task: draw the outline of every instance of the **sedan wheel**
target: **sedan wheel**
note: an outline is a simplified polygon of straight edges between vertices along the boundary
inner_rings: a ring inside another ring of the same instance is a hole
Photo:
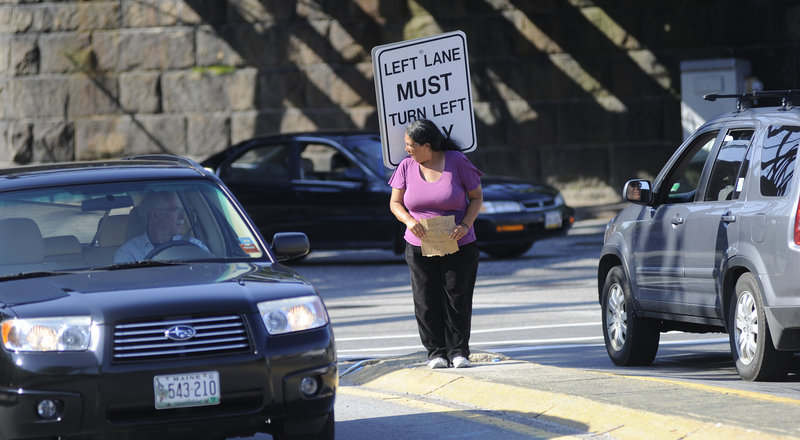
[[[601,299],[604,340],[610,359],[617,365],[623,366],[640,365],[648,365],[652,363],[656,355],[660,338],[660,332],[656,321],[650,319],[638,317],[631,307],[632,300],[630,286],[625,274],[621,266],[616,266],[610,270],[606,278]]]
[[[729,319],[730,324],[729,335],[731,349],[738,373],[743,379],[754,381],[775,379],[786,375],[788,363],[793,355],[789,352],[779,352],[774,347],[766,319],[759,286],[752,274],[744,273],[736,283],[736,298],[731,303]]]

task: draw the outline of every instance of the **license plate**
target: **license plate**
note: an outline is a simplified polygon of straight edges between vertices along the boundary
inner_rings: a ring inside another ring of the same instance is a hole
[[[551,211],[545,213],[545,229],[556,229],[562,227],[562,215],[560,211]]]
[[[155,409],[164,409],[199,406],[215,405],[220,403],[220,392],[219,373],[215,370],[206,372],[186,373],[155,376],[153,381],[155,398]]]

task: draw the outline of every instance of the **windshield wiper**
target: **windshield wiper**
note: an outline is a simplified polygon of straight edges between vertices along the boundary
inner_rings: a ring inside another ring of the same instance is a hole
[[[26,279],[44,277],[58,275],[62,275],[72,273],[71,271],[36,271],[34,272],[22,272],[14,274],[0,276],[0,281],[4,281],[20,279]]]
[[[175,261],[153,260],[142,260],[142,261],[119,263],[103,266],[93,267],[88,270],[92,271],[107,270],[114,270],[144,267],[151,267],[168,266],[188,264],[190,262],[184,261]]]

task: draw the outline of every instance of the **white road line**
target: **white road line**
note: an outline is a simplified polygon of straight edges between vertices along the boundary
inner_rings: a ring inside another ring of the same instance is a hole
[[[583,342],[590,341],[603,340],[603,337],[580,337],[578,338],[535,339],[517,340],[491,341],[479,342],[470,342],[470,346],[476,347],[479,346],[500,346],[507,345],[530,344],[555,343]],[[376,351],[374,352],[403,350],[416,349],[422,349],[421,344],[410,346],[376,347],[375,348],[353,349],[340,349],[336,351],[339,353],[354,353]]]
[[[603,347],[604,343],[597,343],[587,344],[586,342],[598,341],[602,341],[603,337],[580,337],[576,338],[534,339],[523,340],[501,341],[470,342],[470,345],[474,347],[493,347],[488,351],[509,352],[536,351],[569,348]],[[396,352],[412,350],[420,350],[424,348],[419,345],[384,347],[378,347],[359,349],[340,349],[336,351],[339,355],[372,352]],[[714,338],[712,339],[661,341],[660,345],[670,346],[683,345],[704,345],[724,343],[728,342],[728,338]],[[522,345],[518,347],[506,347],[510,345]],[[527,344],[542,344],[540,345],[525,345]]]
[[[605,347],[604,343],[599,343],[597,344],[571,344],[549,345],[526,346],[507,348],[491,348],[487,351],[494,351],[506,353],[514,352],[537,351],[572,348],[582,348]],[[683,340],[665,341],[661,341],[659,345],[662,346],[680,346],[703,345],[709,345],[729,342],[728,338],[715,338],[713,339]]]
[[[602,322],[591,322],[589,323],[574,323],[549,325],[514,327],[487,329],[477,330],[473,329],[470,334],[482,334],[504,332],[513,331],[534,330],[563,328],[576,327],[595,326],[600,327]],[[416,334],[408,334],[362,337],[336,338],[336,342],[350,342],[357,341],[380,340],[394,339],[413,338],[418,338],[420,335]]]

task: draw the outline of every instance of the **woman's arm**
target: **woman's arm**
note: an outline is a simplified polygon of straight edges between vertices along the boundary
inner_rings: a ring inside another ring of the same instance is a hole
[[[410,214],[403,204],[405,189],[392,188],[392,191],[390,201],[390,209],[397,219],[406,225],[407,228],[416,236],[423,239],[425,235],[425,228],[412,216]]]
[[[471,228],[481,209],[483,199],[482,188],[480,185],[467,193],[468,200],[468,204],[464,218],[461,221]]]
[[[483,199],[482,188],[480,185],[467,193],[468,205],[464,216],[461,221],[462,224],[457,224],[451,232],[450,239],[457,240],[464,236],[472,226],[481,208]]]

